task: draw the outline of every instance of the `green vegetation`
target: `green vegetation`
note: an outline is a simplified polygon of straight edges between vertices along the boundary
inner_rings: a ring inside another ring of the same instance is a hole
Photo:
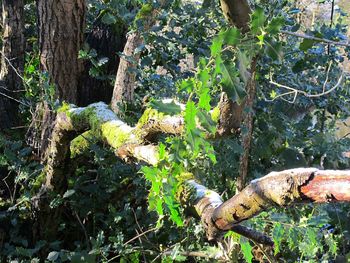
[[[350,204],[305,205],[298,207],[274,208],[246,221],[241,224],[267,234],[273,239],[274,247],[265,247],[231,231],[226,232],[223,240],[214,244],[206,239],[205,229],[198,219],[189,216],[194,212],[182,202],[195,190],[184,183],[194,178],[226,200],[235,195],[243,154],[246,149],[241,139],[249,133],[249,126],[245,121],[228,136],[218,136],[223,91],[237,105],[242,107],[242,119],[252,112],[253,126],[248,171],[248,181],[262,177],[270,172],[299,167],[316,167],[322,169],[349,169],[350,159],[344,154],[350,150],[349,136],[336,137],[337,123],[347,120],[350,110],[349,73],[343,70],[345,60],[350,58],[350,47],[324,43],[316,38],[344,43],[348,31],[346,14],[337,10],[331,28],[330,21],[315,21],[311,28],[304,28],[300,18],[303,14],[298,7],[298,1],[253,1],[248,33],[242,33],[240,29],[227,23],[217,2],[207,5],[193,1],[154,1],[154,6],[144,1],[92,0],[88,1],[87,32],[98,21],[107,26],[139,30],[145,43],[137,49],[141,55],[137,70],[137,87],[133,104],[121,115],[129,117],[121,120],[103,103],[98,102],[82,108],[55,99],[55,86],[49,83],[47,72],[41,71],[35,31],[26,32],[28,45],[24,74],[25,90],[19,99],[21,103],[20,115],[25,128],[31,124],[35,105],[46,101],[55,114],[65,116],[67,126],[74,122],[75,128],[70,134],[70,156],[64,165],[66,188],[63,193],[47,192],[48,207],[58,214],[57,234],[54,240],[42,240],[40,234],[40,199],[45,182],[47,159],[40,159],[39,154],[25,142],[26,131],[8,130],[0,132],[0,262],[260,262],[350,262]],[[153,166],[132,158],[117,158],[116,153],[125,143],[157,146],[157,163]],[[178,134],[157,133],[145,143],[142,129],[152,120],[153,124],[169,116],[183,119],[183,130]],[[81,50],[80,57],[91,62],[90,76],[99,79],[111,79],[104,72],[107,61],[94,54]],[[247,90],[253,77],[256,83],[256,93],[252,106],[244,106],[251,93]],[[154,14],[156,23],[144,32],[141,21]],[[25,9],[35,14],[34,1],[26,1]],[[36,23],[35,16],[27,18],[27,29],[31,29]],[[171,102],[164,103],[164,98],[173,98]],[[307,34],[311,39],[294,35]]]

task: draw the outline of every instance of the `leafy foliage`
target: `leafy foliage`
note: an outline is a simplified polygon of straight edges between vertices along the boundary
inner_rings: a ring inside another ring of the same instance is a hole
[[[161,103],[156,99],[164,97],[173,97],[186,104],[184,109],[185,131],[178,137],[159,138],[159,164],[155,167],[128,165],[118,161],[106,146],[92,142],[84,155],[77,155],[70,162],[72,175],[68,178],[68,189],[64,194],[51,196],[51,208],[64,207],[65,214],[60,223],[57,240],[36,240],[33,231],[37,222],[35,200],[46,175],[43,166],[33,158],[32,150],[19,139],[0,136],[1,207],[0,216],[0,253],[2,261],[38,262],[43,259],[49,262],[179,262],[184,261],[213,262],[216,255],[227,260],[254,261],[256,245],[234,233],[228,233],[222,245],[212,246],[205,241],[203,228],[194,220],[186,218],[177,195],[180,183],[192,177],[198,179],[227,198],[234,195],[240,157],[243,151],[238,137],[211,140],[216,131],[219,95],[223,90],[236,102],[243,103],[246,95],[245,86],[249,77],[251,61],[258,56],[257,74],[258,98],[254,109],[255,121],[250,166],[250,179],[258,178],[270,171],[303,166],[314,166],[323,168],[344,169],[349,168],[349,159],[341,154],[349,150],[350,139],[335,137],[336,123],[349,115],[349,81],[347,75],[341,86],[325,96],[308,97],[304,94],[317,95],[334,87],[343,71],[339,66],[350,53],[334,46],[328,46],[321,42],[282,35],[280,29],[296,32],[300,28],[311,36],[339,41],[345,38],[346,30],[341,12],[333,28],[317,22],[311,28],[303,29],[297,19],[301,12],[292,1],[255,1],[255,10],[251,16],[250,31],[243,35],[238,28],[227,26],[217,5],[211,4],[201,6],[197,3],[188,1],[172,1],[157,13],[157,23],[146,30],[143,19],[152,9],[146,1],[90,0],[87,31],[97,19],[112,27],[122,26],[141,31],[145,40],[145,45],[140,46],[141,60],[138,70],[138,87],[135,104],[135,116],[141,115],[142,97],[153,97],[148,106],[169,115],[181,115],[181,109],[177,104]],[[349,205],[337,206],[326,205],[316,208],[311,206],[295,209],[266,212],[244,224],[271,235],[275,244],[273,254],[279,262],[329,262],[349,258],[350,244]],[[54,87],[50,85],[47,76],[40,71],[38,52],[35,43],[34,1],[28,1],[27,34],[31,36],[24,74],[26,93],[21,102],[32,107],[44,99],[54,106]],[[105,79],[104,67],[107,61],[91,49],[83,49],[79,57],[89,60],[93,66],[89,71],[93,77]],[[198,252],[211,257],[189,256],[188,252]],[[144,176],[136,176],[140,168]],[[154,7],[159,7],[155,0]]]

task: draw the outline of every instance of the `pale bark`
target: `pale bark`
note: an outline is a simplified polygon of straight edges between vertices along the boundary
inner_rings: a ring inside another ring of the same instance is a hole
[[[25,47],[24,28],[24,5],[23,0],[3,0],[2,5],[3,41],[1,56],[0,75],[1,84],[0,82],[0,129],[9,128],[19,123],[17,115],[18,107],[19,90],[23,90],[23,84],[21,76],[23,74],[24,64],[24,51]]]
[[[136,52],[137,47],[141,46],[142,40],[141,34],[138,32],[133,32],[128,35],[126,44],[123,51],[123,55],[121,56],[117,73],[113,92],[113,96],[111,101],[112,109],[117,113],[125,107],[122,106],[126,103],[132,103],[134,99],[134,91],[137,84],[136,81],[136,71],[140,56],[139,52]]]

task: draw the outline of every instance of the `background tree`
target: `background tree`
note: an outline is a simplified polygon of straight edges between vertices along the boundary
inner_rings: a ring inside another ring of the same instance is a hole
[[[0,121],[0,129],[10,128],[19,123],[18,112],[19,99],[20,99],[19,93],[23,88],[23,83],[22,76],[24,68],[24,52],[25,48],[24,29],[24,2],[20,0],[18,1],[2,1],[2,26],[3,30],[2,39],[1,65],[0,78],[1,82],[0,91],[0,108],[1,112]]]

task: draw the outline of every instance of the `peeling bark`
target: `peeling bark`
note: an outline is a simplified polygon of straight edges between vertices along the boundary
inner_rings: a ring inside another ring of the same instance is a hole
[[[315,168],[298,168],[279,172],[272,172],[266,176],[253,181],[244,189],[239,193],[224,203],[215,210],[212,218],[219,229],[226,230],[230,229],[233,225],[253,217],[272,206],[278,206],[285,207],[300,203],[311,203],[316,202],[320,203],[329,202],[350,202],[350,170],[345,171],[319,170]]]

